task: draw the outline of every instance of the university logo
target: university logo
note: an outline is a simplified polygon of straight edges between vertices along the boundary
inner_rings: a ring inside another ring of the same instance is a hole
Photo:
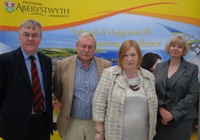
[[[15,8],[15,3],[13,2],[5,2],[4,5],[5,8],[8,13],[10,13],[14,12]]]

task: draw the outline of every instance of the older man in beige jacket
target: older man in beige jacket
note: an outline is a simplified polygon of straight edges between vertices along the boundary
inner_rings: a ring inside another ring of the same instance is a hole
[[[111,66],[110,62],[101,58],[93,57],[96,49],[96,40],[94,36],[90,33],[86,32],[86,33],[81,34],[76,44],[77,54],[76,56],[69,57],[65,59],[58,61],[54,72],[53,85],[53,92],[55,96],[61,104],[61,108],[58,117],[57,124],[57,128],[60,135],[64,140],[94,140],[95,134],[96,134],[95,125],[92,119],[92,101],[95,90],[100,78],[104,68]]]

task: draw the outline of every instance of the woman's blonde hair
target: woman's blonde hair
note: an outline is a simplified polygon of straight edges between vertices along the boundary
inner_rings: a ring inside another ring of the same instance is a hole
[[[169,49],[172,44],[177,44],[183,47],[184,48],[184,52],[183,52],[182,56],[185,56],[189,51],[189,46],[185,38],[181,36],[175,36],[171,38],[166,45],[165,48],[166,53],[169,54]]]

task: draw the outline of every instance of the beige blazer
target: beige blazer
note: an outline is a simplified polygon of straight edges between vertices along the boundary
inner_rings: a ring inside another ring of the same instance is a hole
[[[118,66],[113,66],[115,67],[111,67],[104,70],[98,85],[96,89],[95,94],[93,100],[93,120],[96,122],[104,122],[105,126],[105,139],[108,140],[122,140],[122,134],[124,115],[124,110],[125,94],[127,86],[122,75],[122,69]],[[156,125],[157,119],[157,111],[158,103],[155,88],[155,79],[152,73],[140,67],[140,71],[142,76],[143,76],[144,81],[144,88],[146,92],[147,96],[148,103],[149,109],[149,140],[152,140],[155,134]]]
[[[67,127],[68,122],[69,120],[72,103],[73,96],[74,90],[74,86],[75,72],[77,55],[75,56],[69,57],[62,60],[59,60],[56,65],[54,72],[53,83],[53,93],[58,100],[61,104],[60,112],[59,112],[57,120],[57,128],[60,136],[62,137],[64,132]],[[100,77],[104,69],[110,66],[111,66],[111,62],[108,61],[101,58],[94,57],[97,67],[99,77]]]

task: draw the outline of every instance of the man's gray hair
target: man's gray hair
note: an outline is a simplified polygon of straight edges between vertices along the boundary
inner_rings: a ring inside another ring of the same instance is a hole
[[[37,26],[39,28],[40,32],[40,36],[42,36],[42,26],[41,25],[38,21],[30,19],[28,20],[27,20],[21,23],[21,25],[19,27],[19,33],[21,29],[24,28],[31,29],[35,30]]]

